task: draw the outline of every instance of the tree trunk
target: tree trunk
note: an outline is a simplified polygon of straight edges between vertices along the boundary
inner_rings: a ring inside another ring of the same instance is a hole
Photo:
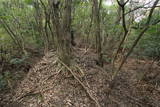
[[[48,37],[46,36],[48,36],[45,31],[47,29],[44,29],[43,23],[43,19],[42,14],[43,14],[39,5],[40,5],[38,1],[36,1],[34,7],[35,5],[36,16],[36,20],[38,28],[38,31],[43,40],[44,48],[44,54],[46,54],[48,52],[49,48]]]
[[[121,15],[122,11],[122,7],[118,5],[117,14],[117,18],[115,24],[120,24],[121,19],[122,17],[122,13]],[[120,3],[123,4],[124,2],[124,0],[120,0]]]
[[[60,20],[59,9],[59,3],[60,3],[59,1],[57,2],[54,1],[53,4],[53,13],[54,11],[52,18],[53,23],[55,27],[56,32],[56,36],[57,52],[60,59],[61,60],[65,63],[65,64],[70,65],[70,50],[71,52],[70,48],[71,42],[70,37],[71,21],[71,6],[72,0],[65,0],[64,3],[65,3],[63,17],[62,19],[63,21]]]
[[[98,57],[98,64],[101,66],[103,66],[102,55],[101,39],[100,28],[100,9],[102,1],[103,0],[100,0],[100,2],[98,5],[98,0],[93,0],[93,17],[95,30],[96,44],[96,50]]]

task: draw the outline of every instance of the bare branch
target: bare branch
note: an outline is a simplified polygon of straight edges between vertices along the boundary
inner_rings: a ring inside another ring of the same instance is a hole
[[[157,3],[158,5],[159,0],[156,0],[153,5],[153,6],[150,11],[147,22],[146,21],[146,25],[149,25],[150,23],[150,21],[152,17],[153,12],[156,7]]]
[[[130,1],[128,0],[124,3],[124,6]]]
[[[139,9],[145,9],[154,8],[151,6],[144,7],[147,5],[151,3],[152,2],[149,2],[145,4],[140,6],[136,7],[133,9],[125,13],[125,15],[126,15]],[[156,7],[160,7],[160,5],[156,5],[158,6],[154,6]]]
[[[128,0],[126,2],[122,3],[118,0],[117,1],[117,2],[120,7],[123,7],[130,1]]]
[[[118,5],[121,7],[123,7],[123,4],[119,2],[121,1],[117,0]]]
[[[114,67],[114,63],[120,50],[120,49],[124,42],[127,36],[128,32],[128,30],[126,26],[125,12],[125,5],[124,5],[120,8],[122,8],[122,25],[124,30],[124,34],[122,39],[119,45],[117,50],[116,51],[115,55],[113,59],[113,63],[112,61]],[[119,5],[120,6],[121,6],[120,2],[117,0],[117,1]],[[130,0],[128,0],[124,3],[126,3]]]
[[[156,25],[156,24],[160,23],[160,19],[152,23],[152,25]]]
[[[153,5],[152,9],[151,9],[147,20],[146,25],[144,28],[138,36],[138,37],[134,42],[131,48],[127,54],[124,58],[118,69],[118,71],[120,71],[127,59],[133,51],[136,46],[141,38],[144,34],[149,28],[150,27],[150,23],[152,16],[154,10],[159,1],[160,0],[156,0]],[[158,22],[159,24],[160,19]],[[118,73],[114,74],[117,75],[117,74]]]

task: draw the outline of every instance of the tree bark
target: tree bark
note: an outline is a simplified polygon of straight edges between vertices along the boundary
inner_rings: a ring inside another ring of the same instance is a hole
[[[43,19],[42,14],[43,14],[41,10],[40,5],[38,1],[36,1],[34,5],[36,13],[36,20],[38,28],[38,31],[43,40],[44,48],[44,54],[46,54],[48,52],[49,48],[48,38],[48,34],[46,34],[45,30],[46,30],[43,25]]]
[[[99,4],[98,5],[98,0],[93,0],[93,16],[95,31],[96,45],[96,50],[98,58],[98,64],[101,66],[103,66],[102,56],[103,58],[102,51],[101,40],[100,25],[100,9],[102,4],[102,0],[100,0]]]
[[[53,7],[52,21],[55,27],[56,32],[56,36],[57,52],[60,59],[61,60],[65,63],[65,64],[70,65],[70,61],[71,57],[70,59],[71,49],[70,50],[71,43],[70,45],[71,41],[70,38],[71,32],[70,34],[71,30],[71,8],[72,0],[65,0],[64,3],[65,3],[64,7],[64,11],[62,19],[60,16],[59,6],[60,2],[61,1],[53,1],[53,5],[52,9]],[[61,18],[62,20],[59,19]]]

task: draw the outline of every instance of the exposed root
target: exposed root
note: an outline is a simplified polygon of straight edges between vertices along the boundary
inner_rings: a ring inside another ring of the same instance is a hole
[[[70,67],[69,67],[60,60],[59,61],[63,66],[69,70],[69,71],[77,81],[78,81],[88,94],[91,99],[96,103],[97,107],[101,107],[99,103],[96,99],[89,91],[87,88],[79,79],[73,72]]]

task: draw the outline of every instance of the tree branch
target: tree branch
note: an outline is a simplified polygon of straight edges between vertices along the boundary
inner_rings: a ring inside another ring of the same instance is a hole
[[[145,6],[150,4],[152,2],[149,2],[140,6],[136,7],[133,9],[125,13],[125,15],[126,15],[139,9],[144,8],[145,8]]]
[[[118,69],[118,71],[120,71],[127,59],[133,51],[136,46],[141,38],[148,29],[150,27],[150,23],[152,16],[153,13],[155,8],[159,1],[160,0],[156,0],[153,5],[151,10],[150,11],[147,21],[145,25],[147,25],[145,27],[138,36],[138,37],[134,42],[131,48],[127,54],[124,58],[120,65]],[[159,19],[158,24],[160,21]]]

